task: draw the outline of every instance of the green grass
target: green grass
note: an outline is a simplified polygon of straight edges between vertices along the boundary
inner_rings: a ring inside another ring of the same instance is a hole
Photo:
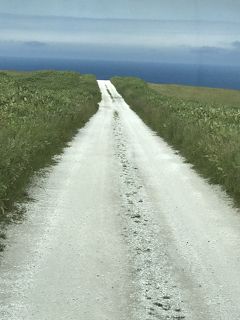
[[[11,206],[16,199],[24,194],[24,190],[34,172],[45,165],[49,163],[54,155],[61,152],[67,141],[69,141],[81,126],[82,127],[97,110],[97,104],[101,98],[95,77],[90,75],[81,75],[77,73],[69,72],[43,71],[41,72],[22,73],[12,72],[0,72],[0,184],[0,222],[5,220],[6,212]]]
[[[164,86],[149,85],[140,79],[134,78],[124,78],[116,77],[111,80],[115,86],[135,112],[155,131],[182,154],[188,162],[192,163],[199,172],[213,183],[221,184],[225,189],[234,199],[239,206],[240,204],[240,100],[238,101],[239,92],[229,90],[198,88],[189,88],[177,86]],[[198,95],[192,96],[191,92],[198,92]]]
[[[208,103],[206,104],[213,103],[223,105],[229,105],[239,107],[240,105],[240,90],[233,90],[219,89],[203,87],[185,86],[181,85],[163,84],[151,84],[150,82],[149,86],[156,91],[161,94],[166,96],[180,98],[185,100],[198,101],[204,103]]]

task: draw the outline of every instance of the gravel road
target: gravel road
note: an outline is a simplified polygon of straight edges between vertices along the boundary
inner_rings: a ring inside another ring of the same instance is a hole
[[[240,320],[240,211],[231,207],[231,202],[220,188],[211,186],[202,178],[172,149],[149,129],[127,105],[109,81],[98,81],[103,96],[99,110],[66,148],[55,164],[36,177],[29,189],[29,195],[33,200],[21,205],[25,212],[23,222],[9,226],[6,249],[0,258],[0,320],[133,320],[176,319],[203,320]]]

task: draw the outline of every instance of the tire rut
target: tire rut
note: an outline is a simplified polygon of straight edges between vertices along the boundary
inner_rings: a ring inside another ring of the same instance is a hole
[[[155,213],[149,200],[138,168],[135,163],[134,158],[128,146],[127,140],[121,122],[121,118],[117,110],[115,111],[113,131],[115,142],[115,156],[118,161],[120,169],[120,193],[122,200],[122,216],[124,228],[123,235],[128,245],[130,261],[133,267],[133,282],[136,289],[135,297],[134,315],[134,319],[143,319],[147,320],[160,319],[186,319],[185,312],[185,305],[181,298],[180,291],[177,283],[173,276],[164,244],[160,242],[158,226],[154,222],[153,217]]]

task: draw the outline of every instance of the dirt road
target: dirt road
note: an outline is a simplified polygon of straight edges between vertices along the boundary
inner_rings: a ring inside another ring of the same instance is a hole
[[[99,111],[77,135],[59,158],[57,163],[35,181],[29,192],[34,201],[25,205],[26,212],[24,221],[10,228],[8,234],[8,246],[1,258],[0,271],[0,320],[61,320],[65,319],[84,320],[140,320],[169,319],[210,320],[236,320],[240,318],[240,213],[231,207],[224,193],[217,188],[209,185],[192,170],[179,155],[149,129],[126,104],[109,81],[98,81],[103,96]]]

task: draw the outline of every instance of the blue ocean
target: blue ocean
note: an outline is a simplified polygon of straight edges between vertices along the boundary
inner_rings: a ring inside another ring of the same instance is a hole
[[[75,60],[59,59],[15,58],[9,58],[0,57],[0,70],[20,70],[24,71],[37,70],[47,70],[45,69],[76,71],[82,73],[88,73],[95,74],[98,79],[108,79],[114,76],[134,76],[139,77],[149,82],[158,83],[164,83],[179,84],[195,86],[202,86],[219,88],[240,89],[240,67],[226,66],[217,66],[184,64],[151,63],[104,61]]]

